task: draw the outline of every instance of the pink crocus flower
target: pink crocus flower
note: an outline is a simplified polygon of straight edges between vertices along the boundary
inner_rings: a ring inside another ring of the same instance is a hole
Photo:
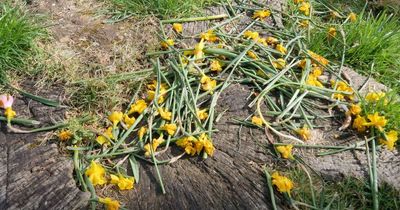
[[[14,100],[13,96],[11,96],[7,94],[8,95],[4,94],[2,95],[0,95],[0,108],[6,109],[12,107],[12,105],[14,101]]]

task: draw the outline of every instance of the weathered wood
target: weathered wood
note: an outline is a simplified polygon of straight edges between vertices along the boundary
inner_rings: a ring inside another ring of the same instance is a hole
[[[71,156],[60,154],[55,143],[42,142],[43,134],[13,134],[7,133],[4,124],[0,133],[0,209],[82,209],[86,208],[90,194],[79,191],[73,178],[73,166]],[[52,120],[60,120],[65,110],[57,108],[47,107],[31,100],[24,101],[22,98],[18,98],[15,103],[15,108],[19,116],[29,118],[33,117],[37,120],[41,121],[43,125],[50,124]],[[40,94],[56,99],[58,95],[50,95],[42,91]],[[29,89],[33,90],[31,86]],[[57,90],[53,88],[52,91]]]

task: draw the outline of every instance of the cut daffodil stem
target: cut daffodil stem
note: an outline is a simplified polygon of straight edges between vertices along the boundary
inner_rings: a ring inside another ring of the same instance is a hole
[[[18,92],[25,97],[29,98],[36,101],[48,106],[54,107],[58,107],[60,106],[60,102],[53,100],[48,99],[32,94],[23,90],[19,89],[15,87],[10,84],[9,85],[10,87]]]
[[[218,15],[210,16],[198,17],[186,18],[176,19],[162,20],[161,22],[162,24],[179,23],[189,22],[204,21],[212,20],[221,19],[229,17],[229,15],[225,14],[222,14]]]
[[[274,190],[272,184],[271,177],[267,169],[264,166],[264,174],[265,172],[267,182],[270,195],[271,203],[274,210],[277,210],[277,208],[275,200]]]
[[[359,150],[365,150],[365,148],[363,147],[345,146],[341,146],[323,145],[316,145],[298,144],[290,144],[294,147],[305,148],[309,148],[326,149],[347,149],[349,148]],[[290,145],[287,143],[275,143],[272,145],[277,146],[285,146]]]
[[[19,118],[15,118],[11,119],[11,121],[12,124],[17,124],[25,126],[33,126],[40,125],[41,123],[41,122],[34,120],[25,119]],[[0,116],[0,121],[4,121],[7,122],[7,118],[5,117]]]

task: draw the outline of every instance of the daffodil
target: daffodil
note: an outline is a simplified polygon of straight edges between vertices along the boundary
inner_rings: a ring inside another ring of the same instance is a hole
[[[100,164],[96,163],[97,162],[92,161],[89,167],[86,169],[85,174],[93,185],[95,186],[98,185],[104,185],[107,181],[105,177],[105,171],[104,167]]]
[[[283,158],[288,159],[293,159],[292,153],[293,145],[289,144],[290,145],[282,146],[277,146],[276,149],[281,155]]]
[[[310,7],[311,7],[310,3],[306,2],[302,2],[302,3],[299,7],[299,11],[303,13],[304,15],[308,16],[310,13]]]
[[[307,126],[305,125],[304,124],[303,128],[300,128],[296,130],[297,134],[304,140],[309,140],[311,137],[311,132]]]
[[[200,120],[204,120],[208,118],[208,116],[207,109],[201,109],[203,110],[198,110],[197,113],[197,115]]]
[[[222,70],[222,65],[220,61],[216,60],[212,60],[210,66],[210,70],[214,72],[218,72]]]
[[[270,45],[278,44],[279,42],[279,40],[273,37],[267,37],[266,40],[266,42]]]
[[[142,99],[135,102],[135,103],[131,105],[129,110],[128,113],[129,114],[137,113],[140,114],[147,108],[147,104],[144,99],[143,101]]]
[[[259,33],[258,32],[247,30],[249,31],[245,31],[243,35],[244,37],[249,39],[258,40],[259,36]]]
[[[258,19],[256,18],[263,19],[264,19],[270,16],[271,14],[272,13],[268,10],[259,10],[255,11],[253,15],[253,19]]]
[[[311,85],[309,86],[323,87],[323,85],[314,74],[309,74],[307,80],[306,79],[306,84]]]
[[[172,116],[172,113],[170,112],[166,109],[164,109],[160,107],[159,109],[158,107],[158,111],[162,119],[170,121]]]
[[[144,135],[146,134],[147,130],[147,128],[143,126],[144,127],[141,127],[138,131],[138,136],[140,140],[142,140]]]
[[[296,4],[304,2],[304,0],[294,0],[292,1]]]
[[[203,147],[205,153],[206,153],[210,156],[212,156],[215,150],[215,149],[210,139],[206,133],[203,133],[199,136],[198,141],[199,142],[198,145],[203,145],[202,146],[202,149]],[[201,146],[198,146],[197,150],[197,152],[200,147]]]
[[[200,81],[202,88],[203,91],[211,91],[215,88],[217,84],[216,80],[214,80],[209,77],[205,75],[203,75]]]
[[[113,129],[113,127],[111,126],[107,128],[105,132],[101,135],[97,136],[96,141],[101,145],[110,145],[111,143],[110,144],[110,139],[114,139],[112,131]]]
[[[398,139],[398,135],[397,131],[393,130],[392,130],[387,133],[383,134],[385,135],[385,139],[381,138],[379,139],[379,143],[382,144],[386,145],[387,149],[389,150],[393,150]]]
[[[313,62],[314,64],[316,60],[316,64],[320,65],[318,64],[320,64],[324,66],[328,65],[329,64],[329,60],[328,60],[322,56],[315,53],[309,50],[307,51],[308,53],[311,57],[314,62]]]
[[[302,28],[307,28],[309,25],[309,21],[307,20],[303,20],[299,22],[299,26]]]
[[[14,102],[14,98],[13,96],[2,94],[4,95],[0,95],[0,108],[1,108],[5,109],[4,114],[6,116],[8,123],[10,123],[12,119],[16,116],[16,112],[12,109],[12,106]]]
[[[195,146],[197,141],[198,141],[195,137],[191,136],[187,136],[189,137],[184,137],[176,141],[177,147],[178,146],[184,149],[186,154],[193,156],[200,153],[202,149],[202,147],[200,150],[196,150]]]
[[[257,59],[258,57],[256,53],[250,50],[248,52],[247,50],[247,54],[250,58],[254,59]]]
[[[123,121],[125,125],[129,128],[134,124],[136,119],[134,117],[130,117],[126,114],[124,114]]]
[[[162,126],[161,125],[160,130],[163,130],[167,132],[170,136],[174,135],[177,129],[177,125],[175,124],[166,124]]]
[[[313,67],[312,68],[312,74],[316,77],[318,77],[322,75],[323,71],[321,67],[319,66],[315,66]]]
[[[183,25],[179,23],[174,23],[172,27],[173,27],[173,28],[177,33],[181,33],[183,30]]]
[[[285,55],[287,53],[287,49],[281,44],[277,44],[275,47],[276,50]]]
[[[328,38],[330,39],[336,37],[337,32],[335,27],[330,27],[328,30]]]
[[[194,55],[196,60],[202,59],[204,57],[204,53],[203,50],[205,45],[203,39],[199,42],[199,43],[195,45]]]
[[[262,126],[263,124],[262,118],[257,116],[253,116],[251,120],[253,124],[257,125],[258,126]]]
[[[58,134],[58,138],[62,141],[67,141],[71,139],[73,135],[71,131],[67,130],[63,130]]]
[[[356,22],[357,20],[357,16],[354,12],[350,12],[352,13],[349,13],[348,17],[351,22]]]
[[[353,123],[352,127],[357,130],[357,131],[361,133],[364,132],[365,132],[366,128],[366,125],[365,125],[367,122],[365,118],[365,117],[358,115],[357,115],[353,122]]]
[[[115,127],[123,118],[123,113],[119,111],[115,111],[111,113],[108,117],[108,118],[113,124]]]
[[[116,175],[112,174],[110,175],[111,179],[110,183],[118,186],[120,190],[127,190],[132,189],[134,188],[134,184],[135,180],[134,177],[125,177],[121,174]]]
[[[384,128],[387,123],[387,121],[385,117],[386,116],[380,116],[378,112],[373,113],[375,114],[368,114],[367,117],[370,122],[363,124],[366,126],[373,126],[379,130],[379,131],[383,131],[383,126]]]
[[[286,67],[286,61],[284,59],[280,58],[274,61],[272,61],[272,65],[277,69],[280,69],[281,70]]]
[[[154,150],[155,152],[161,143],[162,144],[164,141],[163,137],[161,136],[157,139],[153,139],[153,141],[150,146],[150,143],[146,143],[148,144],[144,145],[145,155],[146,157],[150,157]]]
[[[284,176],[279,175],[279,172],[275,172],[271,175],[272,179],[272,184],[276,186],[279,192],[283,193],[287,193],[290,194],[290,192],[293,188],[294,185],[292,181],[288,178]]]
[[[165,49],[166,49],[170,46],[174,46],[174,44],[175,44],[173,39],[167,39],[166,41],[162,41],[161,43],[161,47]]]
[[[215,34],[213,30],[209,30],[205,33],[202,33],[200,36],[201,39],[211,42],[215,42],[219,40],[219,39],[216,34]]]
[[[106,210],[119,210],[120,206],[119,202],[116,200],[114,200],[108,197],[104,198],[99,198],[99,202],[104,204],[106,206]]]
[[[303,71],[306,67],[307,61],[306,59],[304,59],[300,60],[300,62],[298,63],[298,67],[302,69]]]
[[[370,92],[365,96],[365,100],[370,103],[375,103],[379,101],[380,100],[385,97],[386,94],[383,92]]]
[[[360,104],[350,104],[349,112],[353,115],[359,115],[361,112],[362,111],[361,106]]]

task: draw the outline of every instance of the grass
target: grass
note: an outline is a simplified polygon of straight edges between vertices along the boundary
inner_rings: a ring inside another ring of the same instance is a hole
[[[344,24],[343,29],[346,36],[346,52],[345,63],[364,75],[370,75],[382,83],[392,88],[400,87],[400,71],[397,70],[400,68],[400,45],[397,44],[400,42],[400,23],[399,18],[387,12],[383,11],[375,17],[372,12],[358,14],[357,22]],[[325,55],[331,59],[340,60],[342,54],[343,44],[339,31],[338,25],[335,20],[321,23],[326,27],[315,27],[312,31],[309,46],[312,50]],[[334,26],[338,29],[338,38],[327,42],[327,27]]]
[[[35,45],[35,40],[43,34],[43,29],[38,26],[34,21],[34,18],[28,15],[21,9],[17,7],[13,7],[7,4],[0,3],[0,83],[7,81],[7,71],[13,70],[21,73],[23,70],[27,60],[34,51]]]
[[[372,209],[372,199],[371,190],[368,182],[352,177],[347,177],[338,181],[322,180],[317,176],[313,175],[314,186],[312,186],[316,196],[317,205],[322,209],[327,206],[334,199],[329,209]],[[309,184],[309,180],[305,172],[300,169],[295,169],[290,172],[291,179],[296,181],[296,187],[293,191],[292,198],[303,203],[312,204],[312,196]],[[388,184],[384,183],[379,186],[379,191],[378,200],[379,198],[380,209],[400,209],[400,193]]]
[[[183,0],[179,1],[173,0],[110,0],[115,5],[117,10],[127,13],[133,14],[141,16],[146,15],[154,15],[161,18],[184,17],[193,17],[193,14],[200,11],[204,7],[210,4],[215,3],[221,2],[223,0]]]

